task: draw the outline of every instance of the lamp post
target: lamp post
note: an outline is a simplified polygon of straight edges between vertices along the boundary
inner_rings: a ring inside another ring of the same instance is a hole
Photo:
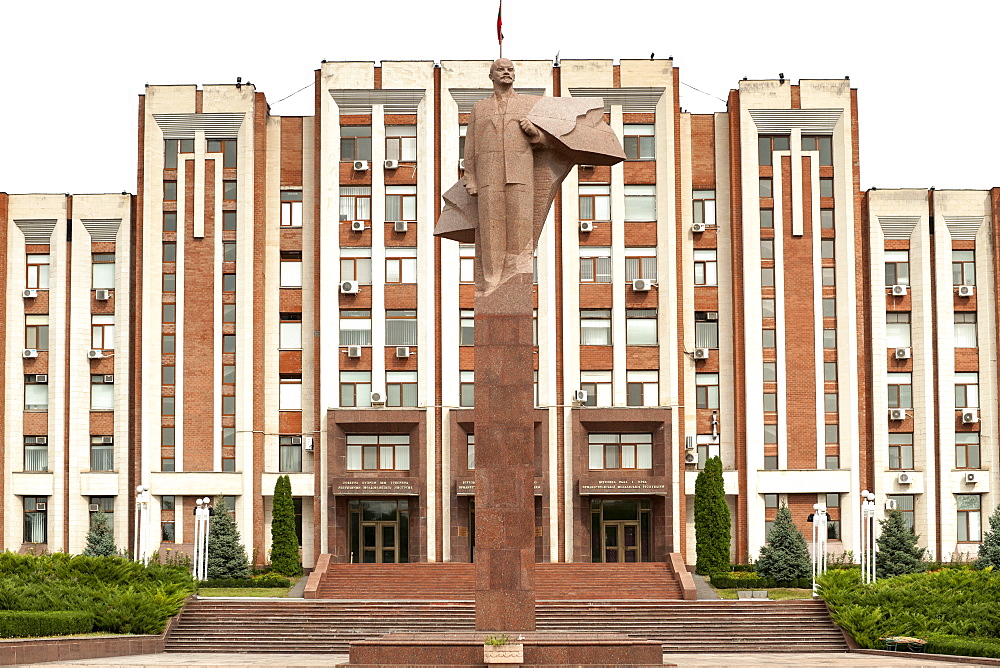
[[[194,566],[194,577],[198,580],[207,580],[207,564],[209,521],[211,510],[208,505],[211,500],[208,496],[200,499],[196,499],[195,516]]]
[[[147,562],[147,538],[149,519],[149,504],[150,500],[149,487],[145,485],[136,486],[135,511],[134,544],[133,557],[135,561],[145,563]]]
[[[812,574],[812,582],[813,596],[817,596],[817,588],[816,581],[819,576],[826,572],[827,562],[828,515],[826,504],[818,503],[813,506],[815,512],[811,516],[813,535]]]
[[[861,507],[861,529],[860,536],[862,581],[867,584],[875,582],[876,578],[875,525],[875,494],[863,489],[861,493],[862,500]]]

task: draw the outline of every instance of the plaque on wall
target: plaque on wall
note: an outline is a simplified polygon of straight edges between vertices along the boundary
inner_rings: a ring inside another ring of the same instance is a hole
[[[415,496],[420,495],[412,479],[380,479],[368,478],[362,479],[346,478],[334,479],[331,486],[333,495],[352,496]]]
[[[583,496],[588,495],[608,494],[623,495],[667,495],[666,484],[644,480],[593,480],[593,481],[579,481],[579,494]]]
[[[461,496],[475,496],[475,480],[460,480],[456,482],[456,495]],[[534,483],[534,495],[538,496],[542,496],[542,483],[536,480]]]

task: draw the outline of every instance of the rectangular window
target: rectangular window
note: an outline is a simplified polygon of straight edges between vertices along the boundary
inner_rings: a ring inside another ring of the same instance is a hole
[[[626,405],[631,406],[659,406],[658,379],[658,370],[626,370]]]
[[[657,309],[626,309],[626,345],[657,345]]]
[[[23,496],[23,503],[24,518],[23,527],[23,543],[47,543],[47,496]]]
[[[302,452],[301,437],[296,437],[284,435],[279,437],[279,472],[302,472]],[[293,443],[293,439],[299,441],[299,443]]]
[[[371,345],[371,331],[372,323],[370,310],[340,310],[340,345],[359,345],[364,346]]]
[[[579,184],[579,221],[594,221],[605,222],[611,220],[610,185]]]
[[[580,389],[587,391],[587,399],[583,406],[612,406],[613,399],[612,370],[580,370]]]
[[[48,350],[49,333],[48,314],[30,314],[25,316],[25,348],[40,350]]]
[[[979,393],[978,378],[979,374],[975,372],[957,372],[954,374],[955,382],[955,406],[958,409],[971,408],[979,408]]]
[[[707,462],[711,457],[720,457],[720,446],[719,439],[715,436],[711,434],[696,434],[696,446],[698,457],[697,469],[702,470]]]
[[[760,252],[762,260],[775,260],[774,251],[774,240],[770,238],[765,238],[760,240]]]
[[[163,232],[177,232],[177,212],[164,212],[163,215],[162,224]]]
[[[820,197],[825,197],[832,198],[834,195],[834,182],[833,178],[819,178],[820,192]]]
[[[91,496],[89,499],[89,508],[90,520],[89,524],[92,528],[96,520],[95,517],[98,512],[104,513],[107,517],[107,524],[113,535],[114,525],[114,496]]]
[[[90,471],[114,471],[114,448],[112,436],[91,436],[90,455]]]
[[[835,286],[836,284],[835,279],[836,281],[835,268],[833,267],[822,267],[821,270],[822,286]]]
[[[23,471],[48,471],[48,445],[46,436],[24,436],[23,465]]]
[[[624,139],[623,143],[627,160],[655,160],[655,147],[654,143],[655,133],[655,126],[651,124],[626,124],[623,131]]]
[[[404,221],[417,221],[417,199],[416,186],[406,185],[395,186],[388,184],[385,188],[385,218],[387,222]]]
[[[279,378],[279,411],[298,411],[302,410],[302,377],[301,373],[280,373]]]
[[[474,434],[467,434],[467,467],[470,471],[475,469],[475,443]]]
[[[417,249],[413,247],[390,247],[385,249],[386,260],[385,275],[385,283],[390,284],[409,284],[417,282]]]
[[[302,190],[280,190],[280,207],[281,209],[280,222],[281,227],[301,227],[302,223],[302,215],[303,209],[302,194]]]
[[[459,283],[473,283],[475,279],[475,249],[474,245],[463,245],[459,246]]]
[[[957,514],[957,542],[978,542],[982,541],[981,516],[981,496],[977,494],[956,494]]]
[[[770,362],[764,361],[762,367],[762,380],[766,382],[777,382],[777,366],[776,362]]]
[[[164,273],[162,276],[162,291],[166,293],[172,293],[176,292],[176,273]]]
[[[237,196],[237,181],[233,180],[223,180],[223,197],[224,203],[226,202],[235,203]]]
[[[25,401],[24,410],[29,411],[47,411],[48,407],[48,387],[47,380],[48,376],[44,374],[25,374]]]
[[[115,257],[114,253],[92,253],[92,289],[115,289]]]
[[[903,515],[904,523],[911,532],[915,531],[914,513],[915,505],[915,500],[914,495],[887,495],[887,500],[894,501],[896,505],[896,509],[900,511]]]
[[[347,470],[410,470],[410,454],[409,435],[347,435]]]
[[[459,371],[459,406],[464,407],[474,407],[474,371]]]
[[[884,254],[885,260],[885,286],[900,285],[909,285],[909,265],[908,250],[886,250]]]
[[[611,320],[611,309],[581,309],[580,315],[581,333],[581,345],[612,345]]]
[[[176,413],[176,397],[172,395],[168,396],[161,396],[161,416],[174,416]]]
[[[372,131],[371,126],[351,126],[341,125],[340,158],[341,162],[352,162],[356,160],[372,160]]]
[[[763,424],[763,444],[776,445],[778,442],[778,424]]]
[[[774,229],[774,220],[773,209],[767,208],[760,210],[760,229]]]
[[[820,227],[823,229],[834,229],[835,227],[834,209],[820,209]]]
[[[237,258],[237,246],[235,241],[224,241],[222,245],[223,247],[223,254],[222,258],[223,262],[235,262]]]
[[[161,367],[161,385],[175,385],[175,365],[165,365]]]
[[[700,409],[719,409],[719,373],[696,373],[696,407]]]
[[[836,302],[835,298],[823,298],[822,300],[823,318],[828,318],[826,317],[832,318],[836,317]]]
[[[775,267],[761,267],[761,287],[775,287]]]
[[[222,293],[236,293],[236,273],[222,273]]]
[[[234,137],[233,139],[207,139],[207,153],[219,153],[223,154],[223,168],[230,169],[237,167],[237,141]]]
[[[778,470],[778,457],[775,455],[766,455],[763,457],[764,465],[764,470]]]
[[[224,334],[222,338],[223,347],[222,350],[223,353],[235,353],[237,345],[236,344],[236,336],[234,335]]]
[[[771,198],[773,195],[773,182],[771,177],[759,178],[759,198]]]
[[[235,232],[237,229],[237,213],[234,211],[223,212],[223,225],[222,227],[223,231],[231,231]]]
[[[836,382],[838,377],[837,366],[837,362],[824,362],[824,382]]]
[[[976,285],[975,256],[975,251],[971,250],[952,250],[953,285]]]
[[[610,469],[652,469],[652,439],[651,434],[598,434],[592,433],[588,435],[589,447],[589,468],[593,470]]]
[[[178,141],[191,141],[193,144],[193,140],[183,140],[172,139],[164,141],[164,169],[176,169],[178,160]]]
[[[764,508],[778,508],[779,504],[779,495],[772,493],[767,493],[762,495],[764,498]]]
[[[718,312],[712,311],[695,311],[695,348],[702,348],[719,349],[719,341]]]
[[[341,270],[340,281],[355,281],[366,286],[372,283],[372,251],[370,247],[340,247],[340,266]]]
[[[580,283],[587,283],[594,282],[601,283],[608,283],[612,282],[611,259],[611,249],[606,247],[580,246],[579,250],[580,260]]]
[[[352,186],[350,187],[341,187],[339,193],[339,215],[340,221],[362,221],[370,224],[371,218],[371,186]]]
[[[766,328],[762,330],[762,347],[766,349],[774,349],[777,347],[776,330],[771,328]]]
[[[978,348],[977,329],[977,314],[973,311],[963,311],[961,312],[955,312],[954,317],[955,322],[954,327],[954,348]]]
[[[626,281],[631,282],[637,279],[643,278],[655,281],[657,278],[656,248],[641,248],[629,247],[625,249],[625,275]],[[610,272],[610,258],[609,260],[609,274]]]
[[[694,285],[714,286],[718,284],[717,259],[717,251],[714,249],[708,249],[702,250],[696,249],[694,252]]]
[[[774,318],[776,313],[776,300],[772,298],[765,298],[761,300],[762,318]]]
[[[417,162],[417,127],[413,125],[404,125],[400,126],[385,126],[386,145],[385,158],[389,160],[396,160],[400,162]]]
[[[177,254],[176,250],[178,245],[174,242],[166,242],[162,244],[162,261],[165,263],[172,263],[176,262]]]
[[[175,354],[175,343],[176,339],[174,335],[163,334],[161,340],[161,352],[164,354]]]
[[[460,309],[460,337],[459,346],[470,346],[474,345],[474,310],[466,309]]]
[[[302,313],[280,312],[279,331],[279,349],[293,349],[302,349]]]
[[[912,386],[911,373],[887,373],[888,399],[888,408],[912,408]]]
[[[901,348],[910,347],[911,343],[911,326],[910,324],[911,316],[910,312],[886,312],[886,331],[887,337],[886,346],[889,348]]]
[[[92,315],[92,348],[100,350],[113,350],[115,346],[114,343],[114,315],[98,315]]]
[[[787,135],[779,135],[777,136],[758,136],[758,143],[759,165],[773,165],[773,153],[776,151],[790,151],[790,137]]]
[[[832,137],[828,135],[820,135],[816,136],[804,135],[801,138],[803,151],[818,151],[819,155],[819,164],[822,166],[833,166],[832,149]]]
[[[765,392],[763,395],[763,412],[777,412],[777,394],[772,392]]]
[[[386,346],[417,346],[417,321],[416,310],[386,310]]]
[[[838,412],[838,395],[835,393],[824,393],[824,406],[825,412]]]
[[[30,289],[49,289],[50,261],[50,255],[46,254],[27,254],[26,259],[26,287]]]
[[[222,384],[233,385],[236,381],[236,365],[223,364],[222,369]]]
[[[624,221],[656,221],[656,185],[625,185],[624,216]]]
[[[837,330],[828,328],[823,330],[823,343],[824,349],[836,349],[837,345]]]
[[[835,259],[835,241],[832,239],[821,239],[821,259]]]
[[[824,424],[825,438],[825,445],[835,445],[839,444],[839,424]]]
[[[228,303],[222,303],[222,322],[227,323],[236,323],[236,304]]]
[[[161,307],[161,318],[163,323],[176,323],[176,304],[172,303],[164,303]],[[95,330],[94,336],[95,342],[97,339],[97,334]]]
[[[716,225],[716,211],[715,190],[694,190],[692,193],[693,215],[693,222],[696,224],[702,224],[712,227]]]
[[[168,543],[172,543],[176,541],[176,523],[172,520],[161,520],[161,542]]]
[[[913,433],[889,433],[889,470],[913,470]]]
[[[392,407],[413,407],[417,406],[418,375],[416,371],[386,371],[386,405]]]
[[[302,268],[302,251],[280,251],[280,287],[285,288],[301,288],[303,275]]]
[[[163,201],[177,201],[177,182],[173,180],[163,181]]]
[[[343,407],[371,407],[371,371],[340,371],[340,391],[341,399],[339,404]]]
[[[956,468],[961,469],[981,469],[980,444],[980,436],[978,432],[958,432],[955,434],[956,454]]]

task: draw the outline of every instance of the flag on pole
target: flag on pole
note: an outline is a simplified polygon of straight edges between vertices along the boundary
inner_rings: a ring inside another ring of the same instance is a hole
[[[503,37],[502,28],[502,0],[499,4],[498,10],[497,25],[497,31],[498,43],[502,46]]]

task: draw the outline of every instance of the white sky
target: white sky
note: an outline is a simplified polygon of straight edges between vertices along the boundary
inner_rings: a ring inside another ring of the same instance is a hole
[[[253,3],[213,0],[53,2],[11,2],[4,8],[4,36],[0,43],[0,192],[135,192],[136,184],[137,95],[149,84],[230,83],[239,75],[265,93],[276,115],[312,114],[311,88],[275,105],[277,101],[310,83],[321,60],[447,60],[496,58],[496,1],[394,0]],[[847,74],[859,92],[862,187],[987,188],[1000,185],[998,3],[963,0],[941,2],[871,0],[671,3],[636,0],[626,3],[507,0],[504,7],[505,55],[517,59],[552,59],[559,50],[563,59],[673,57],[683,82],[710,94],[706,95],[681,85],[681,107],[696,114],[724,111],[727,92],[744,78],[842,78]]]

